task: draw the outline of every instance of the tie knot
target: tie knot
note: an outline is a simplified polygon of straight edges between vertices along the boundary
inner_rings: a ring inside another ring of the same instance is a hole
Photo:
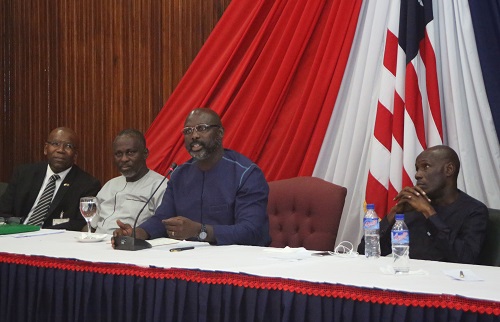
[[[49,179],[51,181],[55,181],[59,179],[61,177],[57,174],[52,175]]]

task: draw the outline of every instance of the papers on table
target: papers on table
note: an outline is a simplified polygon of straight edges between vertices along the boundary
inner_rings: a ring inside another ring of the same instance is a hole
[[[174,239],[168,238],[155,238],[157,239],[147,240],[153,247],[165,245],[174,244],[178,243],[179,241]]]
[[[300,260],[312,257],[311,256],[311,252],[307,250],[303,247],[293,248],[287,246],[283,248],[274,248],[272,247],[264,248],[262,252],[269,253],[270,257],[271,258],[283,260]]]

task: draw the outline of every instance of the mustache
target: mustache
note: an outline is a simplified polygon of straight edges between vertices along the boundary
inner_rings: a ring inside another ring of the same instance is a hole
[[[190,143],[190,145],[191,149],[194,145],[198,145],[204,148],[206,148],[206,147],[205,143],[197,140]]]
[[[124,162],[116,163],[116,165],[118,169],[122,174],[123,171],[127,172],[134,168],[134,163],[130,161],[126,161]],[[124,168],[128,168],[129,169],[124,169]]]

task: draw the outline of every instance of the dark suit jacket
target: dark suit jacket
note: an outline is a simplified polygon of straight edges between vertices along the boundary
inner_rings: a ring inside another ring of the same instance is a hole
[[[99,181],[95,178],[75,165],[74,165],[61,184],[50,206],[48,216],[43,224],[43,228],[55,228],[79,231],[83,228],[86,222],[79,210],[79,201],[80,197],[89,196],[96,196],[101,186]],[[7,188],[5,192],[0,198],[0,216],[7,217],[19,217],[26,218],[35,201],[43,183],[47,168],[47,162],[23,165],[16,168]],[[68,222],[53,226],[53,220],[61,218],[69,218]]]

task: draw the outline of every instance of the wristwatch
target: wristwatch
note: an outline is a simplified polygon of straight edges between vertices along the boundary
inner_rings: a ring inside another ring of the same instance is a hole
[[[204,224],[202,224],[201,227],[201,229],[198,235],[198,240],[201,241],[205,241],[207,237],[208,234],[207,233],[206,225]]]

